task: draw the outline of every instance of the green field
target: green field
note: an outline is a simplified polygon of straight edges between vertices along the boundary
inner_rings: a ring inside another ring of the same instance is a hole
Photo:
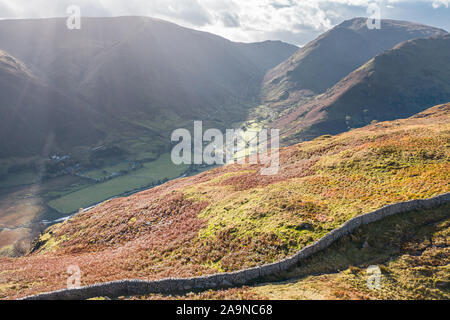
[[[115,165],[110,166],[101,168],[102,169],[91,170],[87,172],[84,173],[84,175],[94,179],[102,179],[107,177],[116,172],[127,171],[130,169],[130,164],[127,162],[122,162]]]
[[[188,169],[188,165],[183,165],[177,166],[172,163],[169,152],[160,156],[156,161],[144,163],[144,167],[129,174],[101,183],[89,186],[85,188],[58,198],[49,202],[48,205],[61,213],[68,214],[78,211],[79,209],[88,207],[115,196],[143,188],[152,183],[156,183],[159,180],[176,178],[180,176]]]

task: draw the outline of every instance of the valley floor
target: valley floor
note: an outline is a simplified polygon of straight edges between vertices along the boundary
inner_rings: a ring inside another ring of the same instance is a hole
[[[65,218],[81,209],[97,204],[109,198],[137,192],[143,189],[148,189],[150,184],[157,184],[163,181],[174,179],[188,172],[189,167],[185,165],[175,166],[170,160],[170,154],[165,153],[156,160],[145,162],[141,168],[137,170],[110,180],[94,183],[85,178],[67,175],[38,182],[35,173],[32,180],[23,181],[23,186],[21,180],[13,179],[17,185],[8,185],[8,180],[0,182],[0,207],[0,256],[19,256],[25,254],[30,248],[32,242],[42,231],[56,220]],[[89,172],[90,176],[106,170],[98,169]],[[114,170],[119,171],[121,167],[129,166],[123,162]]]

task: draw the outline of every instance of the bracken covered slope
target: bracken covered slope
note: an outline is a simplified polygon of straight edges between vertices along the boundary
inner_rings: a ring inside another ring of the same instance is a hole
[[[411,199],[426,198],[450,191],[450,103],[432,108],[409,119],[376,124],[336,136],[326,136],[281,150],[281,172],[274,176],[260,176],[258,165],[229,166],[213,170],[194,177],[178,180],[127,198],[111,200],[91,210],[79,214],[65,223],[51,227],[40,237],[32,254],[18,259],[0,259],[0,298],[11,298],[64,288],[66,284],[68,266],[77,265],[82,269],[82,285],[129,278],[154,279],[169,277],[187,277],[241,269],[279,260],[293,253],[334,229],[350,218],[388,204]]]
[[[225,290],[211,290],[199,293],[189,293],[182,295],[164,295],[156,294],[147,296],[131,297],[131,299],[216,299],[220,300],[243,299],[257,300],[262,299],[287,300],[356,299],[395,299],[408,300],[439,299],[446,300],[450,299],[450,203],[438,208],[422,211],[414,211],[397,215],[358,229],[353,233],[340,240],[324,251],[307,259],[294,269],[266,283],[257,285]],[[374,274],[366,272],[370,266],[376,266],[381,270],[379,287],[368,287],[367,282]]]

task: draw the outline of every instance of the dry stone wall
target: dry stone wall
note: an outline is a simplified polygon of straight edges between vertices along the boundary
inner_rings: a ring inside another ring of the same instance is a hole
[[[24,298],[28,300],[81,300],[103,296],[112,297],[142,295],[157,293],[180,293],[195,290],[199,290],[225,288],[253,283],[265,277],[275,275],[292,268],[305,259],[316,253],[325,249],[334,242],[363,225],[370,224],[390,216],[415,210],[434,208],[450,202],[450,192],[430,199],[408,201],[389,205],[375,211],[351,219],[316,242],[304,248],[295,255],[276,263],[230,273],[224,273],[201,277],[177,279],[173,278],[154,281],[126,280],[98,284],[77,289],[67,289]]]

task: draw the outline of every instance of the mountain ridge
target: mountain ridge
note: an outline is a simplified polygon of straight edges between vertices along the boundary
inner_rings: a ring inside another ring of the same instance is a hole
[[[410,40],[382,53],[351,73],[326,92],[274,122],[271,126],[284,128],[285,139],[295,141],[312,139],[323,134],[335,134],[366,125],[373,121],[383,121],[410,116],[430,106],[448,101],[450,97],[450,88],[447,83],[450,76],[450,70],[446,61],[450,60],[450,34],[427,38]]]
[[[261,97],[262,101],[273,105],[294,103],[303,97],[322,93],[335,84],[344,77],[378,54],[390,49],[399,43],[416,38],[422,38],[434,35],[442,35],[448,33],[445,30],[410,22],[393,20],[381,20],[381,30],[369,30],[366,24],[367,18],[355,18],[347,20],[321,35],[315,40],[302,47],[291,57],[267,73],[265,77]]]

